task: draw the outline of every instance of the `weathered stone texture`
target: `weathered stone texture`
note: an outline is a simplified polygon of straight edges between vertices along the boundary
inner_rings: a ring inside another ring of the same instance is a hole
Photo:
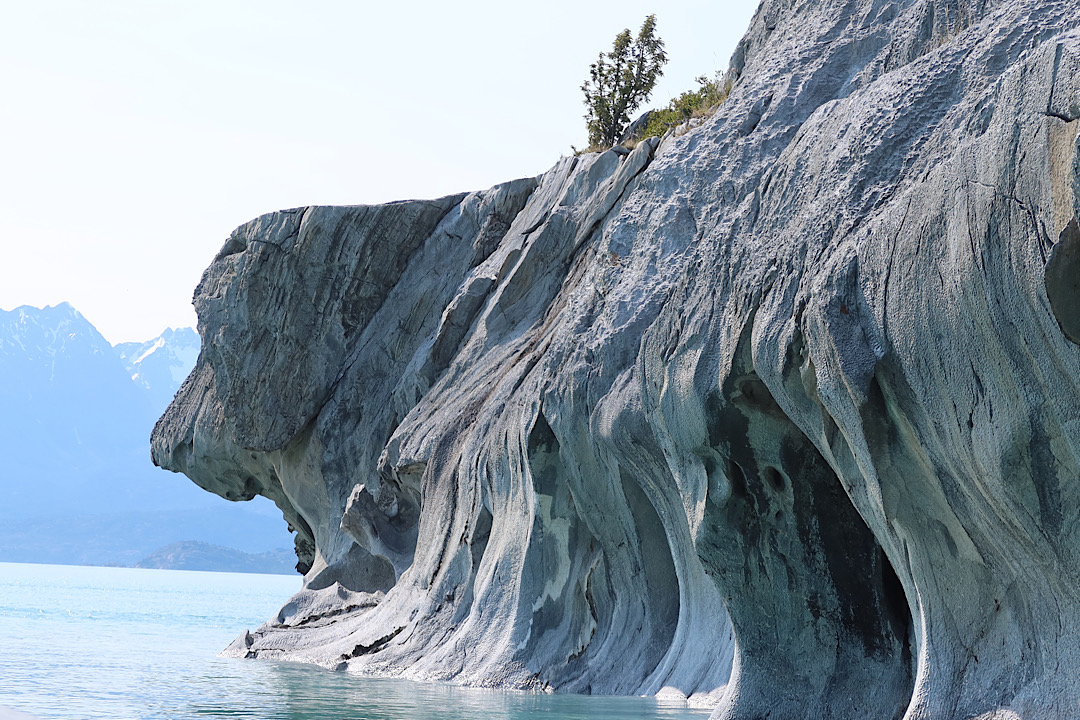
[[[717,705],[716,718],[1067,719],[1080,709],[1080,250],[1080,9],[1074,1],[878,0],[807,2],[765,0],[732,61],[739,81],[717,114],[697,128],[634,149],[563,159],[544,175],[464,196],[375,207],[309,208],[266,215],[235,231],[195,294],[205,352],[153,437],[154,460],[234,500],[261,493],[275,500],[296,531],[305,587],[273,621],[233,643],[230,654],[303,660],[350,671],[579,692],[680,694]]]

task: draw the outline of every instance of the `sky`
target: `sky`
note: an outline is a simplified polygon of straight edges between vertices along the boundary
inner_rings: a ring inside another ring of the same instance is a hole
[[[379,3],[336,0],[39,0],[6,3],[0,31],[0,310],[70,302],[113,343],[151,339],[167,327],[195,326],[191,297],[199,278],[233,228],[267,211],[316,204],[368,204],[478,190],[511,179],[539,174],[586,141],[582,85],[591,63],[624,27],[636,32],[645,16],[653,12],[670,60],[646,107],[658,107],[694,84],[694,77],[724,70],[757,5],[757,0],[664,3],[551,0],[527,3],[479,0]]]

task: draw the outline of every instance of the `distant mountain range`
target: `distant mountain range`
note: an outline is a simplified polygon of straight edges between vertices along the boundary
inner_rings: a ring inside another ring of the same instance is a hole
[[[0,312],[0,561],[133,565],[167,545],[183,541],[207,543],[258,556],[293,544],[283,519],[273,504],[261,498],[245,503],[232,503],[202,490],[185,478],[153,467],[149,457],[149,436],[154,424],[192,368],[199,353],[199,337],[192,328],[170,329],[148,342],[112,345],[68,303],[41,309],[26,306]],[[280,571],[280,556],[265,571]]]

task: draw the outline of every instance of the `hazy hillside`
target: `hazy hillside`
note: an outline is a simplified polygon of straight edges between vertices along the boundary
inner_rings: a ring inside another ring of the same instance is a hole
[[[186,541],[169,544],[136,563],[134,567],[186,570],[204,570],[228,572],[257,573],[295,574],[296,555],[291,551],[283,549],[274,550],[263,553],[246,553],[231,548],[195,541]]]
[[[150,461],[148,440],[152,427],[195,362],[199,347],[198,335],[189,328],[170,330],[145,343],[126,343],[113,348],[88,320],[67,303],[41,309],[26,307],[0,312],[0,561],[133,564],[166,544],[194,539],[256,553],[293,545],[281,515],[270,502],[230,503],[202,490],[185,478],[155,468]]]

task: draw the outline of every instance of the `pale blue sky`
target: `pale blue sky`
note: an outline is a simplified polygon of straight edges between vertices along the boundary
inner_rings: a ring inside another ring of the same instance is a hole
[[[526,3],[484,1],[371,3],[322,0],[37,0],[5,3],[0,47],[0,309],[70,301],[113,342],[150,339],[167,326],[194,325],[190,296],[202,272],[233,227],[265,211],[310,204],[354,204],[443,195],[542,172],[585,141],[581,84],[598,52],[625,26],[636,31],[645,15],[654,12],[671,61],[649,104],[656,107],[694,84],[693,77],[724,69],[758,2],[586,2],[566,0]]]

